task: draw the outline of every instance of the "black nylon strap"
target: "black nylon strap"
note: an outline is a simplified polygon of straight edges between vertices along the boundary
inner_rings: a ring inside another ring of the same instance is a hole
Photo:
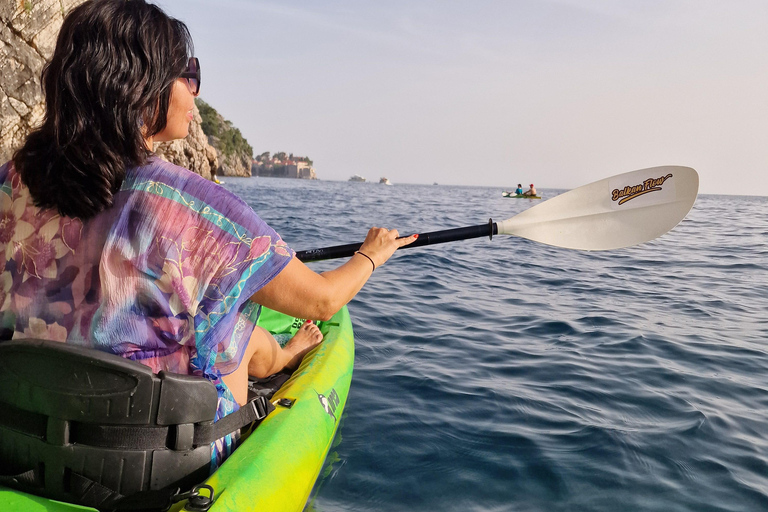
[[[211,443],[231,433],[256,421],[263,420],[275,407],[264,397],[259,396],[248,402],[237,411],[228,415],[214,423],[207,425],[195,425],[194,444],[199,445]]]
[[[46,435],[46,430],[47,418],[45,415],[23,410],[7,403],[3,403],[2,408],[3,412],[0,416],[0,427],[6,428],[44,439]]]
[[[176,427],[160,426],[99,425],[79,423],[72,426],[71,442],[97,447],[144,450],[163,449],[171,446],[173,433]],[[209,444],[248,425],[253,422],[262,420],[275,408],[265,397],[259,396],[248,402],[237,411],[213,423],[194,425],[193,446],[200,446]]]
[[[72,472],[70,476],[70,494],[76,499],[78,504],[103,510],[126,512],[134,511],[167,510],[174,501],[173,497],[179,496],[180,488],[171,488],[154,491],[144,491],[127,497],[101,484],[82,475]],[[23,473],[12,475],[0,475],[0,484],[16,489],[37,494],[44,495],[44,488],[38,470],[30,470]]]
[[[169,426],[141,426],[119,425],[98,425],[82,423],[73,423],[70,438],[71,443],[79,443],[90,446],[108,448],[142,450],[161,449],[168,446]]]
[[[167,510],[173,502],[173,498],[179,494],[180,488],[171,488],[152,491],[143,491],[127,497],[86,477],[72,472],[70,480],[72,494],[77,497],[79,504],[103,510],[118,511],[122,512],[135,511]]]
[[[37,470],[29,470],[24,472],[13,475],[0,475],[0,483],[9,487],[16,488],[42,488],[42,483]]]
[[[71,473],[70,482],[70,491],[78,500],[79,504],[101,509],[108,508],[112,505],[125,497],[123,495],[92,480],[76,473]]]

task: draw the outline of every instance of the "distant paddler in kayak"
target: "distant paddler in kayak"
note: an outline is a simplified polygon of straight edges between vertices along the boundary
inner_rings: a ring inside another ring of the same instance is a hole
[[[304,319],[328,320],[357,294],[377,267],[385,263],[399,247],[412,243],[418,235],[398,239],[398,231],[372,227],[359,251],[338,268],[318,275],[295,257],[295,251],[240,198],[189,170],[161,160],[152,153],[154,143],[187,137],[202,77],[187,26],[144,0],[90,0],[73,9],[64,20],[51,61],[41,75],[47,110],[42,126],[32,132],[10,162],[0,167],[0,277],[2,284],[0,343],[13,338],[42,338],[116,354],[148,366],[154,371],[203,377],[213,383],[218,396],[215,422],[233,413],[246,402],[249,375],[263,378],[284,368],[295,369],[305,354],[322,341],[318,328],[309,321],[283,349],[269,332],[256,326],[262,306]],[[208,463],[213,471],[237,446],[237,434],[218,438]],[[68,488],[67,473],[54,475],[46,466],[45,485]],[[0,466],[18,467],[7,450]],[[106,465],[104,471],[123,471]]]
[[[502,196],[505,197],[522,197],[523,192],[522,185],[518,183],[517,187],[514,192],[504,191],[502,192]]]
[[[518,184],[517,189],[513,192],[515,193],[506,191],[502,192],[502,197],[514,198],[539,199],[541,199],[536,190],[533,184],[530,185],[530,189],[524,192],[521,184]]]

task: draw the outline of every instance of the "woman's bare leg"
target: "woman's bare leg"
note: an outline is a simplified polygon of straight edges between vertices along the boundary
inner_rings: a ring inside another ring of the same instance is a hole
[[[241,405],[247,401],[248,377],[264,378],[277,372],[286,367],[295,368],[299,365],[303,356],[322,341],[322,335],[318,327],[310,321],[306,321],[299,329],[293,338],[282,348],[268,331],[260,327],[256,327],[252,334],[240,365],[236,370],[222,379],[233,394],[236,401]]]

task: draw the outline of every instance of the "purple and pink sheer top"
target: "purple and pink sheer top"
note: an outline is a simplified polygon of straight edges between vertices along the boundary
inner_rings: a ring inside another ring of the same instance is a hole
[[[0,339],[39,337],[89,347],[141,362],[154,370],[201,376],[213,381],[218,391],[217,420],[239,408],[221,377],[238,368],[261,308],[249,298],[275,277],[295,255],[278,234],[236,195],[190,171],[153,157],[144,166],[129,169],[111,208],[87,220],[60,216],[56,211],[37,208],[11,162],[0,168]],[[215,443],[212,470],[234,449],[235,440],[230,436]]]

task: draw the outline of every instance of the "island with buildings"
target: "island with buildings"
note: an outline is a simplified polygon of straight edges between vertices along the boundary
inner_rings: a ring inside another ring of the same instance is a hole
[[[264,152],[253,160],[251,171],[252,176],[303,179],[317,180],[317,176],[312,161],[309,157],[294,156],[292,152],[288,155],[284,152],[279,152],[272,155],[268,152]]]

